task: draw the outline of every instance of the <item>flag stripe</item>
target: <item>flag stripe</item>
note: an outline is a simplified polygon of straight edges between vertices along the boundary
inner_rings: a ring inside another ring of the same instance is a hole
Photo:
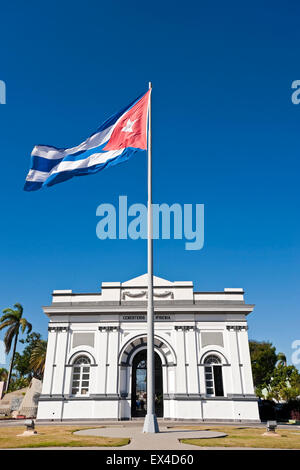
[[[39,145],[34,147],[31,156],[37,156],[43,158],[52,160],[65,158],[66,156],[78,154],[82,153],[87,150],[97,147],[103,144],[108,141],[113,130],[114,126],[108,128],[91,136],[82,143],[75,147],[64,149],[66,148],[59,149],[49,146],[43,146]]]
[[[31,159],[31,169],[37,170],[49,173],[52,169],[54,167],[60,163],[63,159],[63,158],[52,160],[45,158],[44,158],[37,156],[32,156]]]
[[[63,171],[67,171],[74,170],[80,168],[87,168],[96,164],[100,163],[104,163],[109,160],[116,157],[122,153],[124,149],[119,150],[115,150],[107,152],[101,153],[94,153],[86,158],[78,160],[72,161],[68,161],[64,160],[60,162],[57,166],[53,168],[49,174],[50,177],[53,173],[57,173]]]
[[[47,178],[49,174],[49,172],[44,172],[37,170],[35,170],[31,169],[28,174],[26,180],[26,181],[35,182],[44,182]]]
[[[101,153],[94,153],[87,158],[79,160],[71,161],[67,161],[63,160],[49,171],[45,172],[40,170],[30,170],[27,177],[27,181],[44,182],[47,178],[60,172],[72,171],[79,169],[86,169],[99,164],[103,164],[116,157],[122,154],[124,149],[119,150]]]
[[[111,166],[127,161],[138,149],[133,149],[127,148],[120,153],[120,151],[115,151],[115,156],[105,161],[101,161],[101,158],[95,159],[95,161],[90,161],[88,166],[83,166],[71,169],[53,173],[49,178],[48,176],[45,186],[51,186],[58,183],[65,181],[75,176],[81,176],[98,172]]]

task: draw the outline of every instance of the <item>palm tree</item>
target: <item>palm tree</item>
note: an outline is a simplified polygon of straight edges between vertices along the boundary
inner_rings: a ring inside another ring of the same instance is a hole
[[[20,327],[23,334],[27,328],[27,333],[30,333],[32,326],[26,319],[22,317],[23,313],[23,308],[21,304],[17,303],[14,306],[15,310],[8,308],[3,310],[3,314],[0,320],[0,331],[5,328],[7,328],[4,339],[5,348],[6,354],[9,354],[13,341],[14,341],[13,347],[13,351],[7,380],[6,391],[8,390],[11,378],[11,377],[16,349]]]
[[[42,376],[43,376],[44,371],[45,367],[46,354],[47,346],[47,341],[43,340],[39,340],[33,350],[31,354],[30,361],[30,366],[37,375]]]

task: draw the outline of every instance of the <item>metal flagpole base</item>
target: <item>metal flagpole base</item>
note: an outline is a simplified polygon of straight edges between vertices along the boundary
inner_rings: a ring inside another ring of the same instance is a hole
[[[159,428],[157,418],[155,414],[147,414],[145,418],[143,430],[143,433],[159,433]]]

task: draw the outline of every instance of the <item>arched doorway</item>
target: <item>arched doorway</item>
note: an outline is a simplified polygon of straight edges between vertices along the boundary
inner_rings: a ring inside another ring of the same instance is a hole
[[[146,393],[147,387],[147,350],[143,349],[135,355],[132,364],[132,375],[131,408],[131,417],[143,417],[146,415],[147,407],[147,397]],[[162,368],[162,363],[159,356],[155,351],[155,412],[158,417],[163,417],[163,391]]]

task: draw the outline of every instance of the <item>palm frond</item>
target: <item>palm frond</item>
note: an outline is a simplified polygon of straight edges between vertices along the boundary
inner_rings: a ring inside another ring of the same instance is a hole
[[[1,324],[0,325],[0,331],[5,328],[9,326],[14,325],[14,321],[13,323],[11,320],[7,320],[5,321]]]
[[[0,322],[2,322],[8,319],[12,320],[13,321],[17,321],[19,320],[16,315],[14,311],[10,311],[12,312],[7,312],[2,315],[0,319]]]
[[[20,303],[16,303],[14,306],[17,311],[21,313],[22,316],[23,313],[23,308],[21,304]]]
[[[6,314],[13,314],[16,312],[14,310],[10,308],[7,308],[3,310],[3,313]]]
[[[14,306],[16,310],[15,309],[16,316],[18,319],[19,321],[22,317],[23,313],[23,308],[21,304],[20,303],[16,303]]]
[[[43,340],[39,340],[37,344],[33,350],[31,354],[30,363],[30,365],[35,372],[43,373],[45,368],[45,364],[47,347],[47,341]]]
[[[25,318],[21,318],[19,324],[20,322],[21,328],[22,333],[24,333],[27,328],[27,332],[30,333],[32,329],[32,327],[31,323],[28,322]]]
[[[18,327],[15,325],[11,325],[6,332],[4,337],[5,351],[7,355],[9,353],[11,348],[12,342],[18,331]]]

